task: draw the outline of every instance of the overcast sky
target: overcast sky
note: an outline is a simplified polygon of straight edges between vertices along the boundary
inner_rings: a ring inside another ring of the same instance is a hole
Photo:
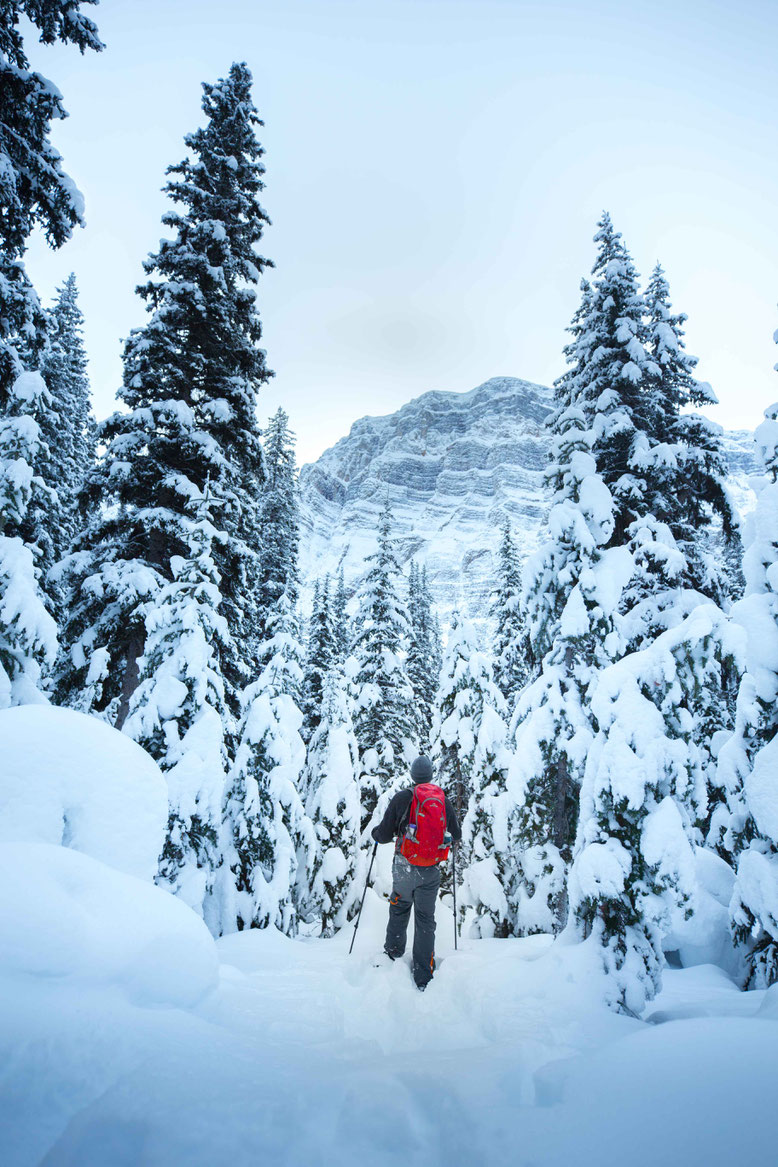
[[[87,227],[57,254],[35,240],[28,256],[29,272],[45,302],[72,269],[79,281],[97,415],[110,413],[121,378],[121,338],[144,320],[144,305],[134,293],[144,256],[159,245],[165,168],[183,157],[183,136],[201,123],[201,81],[223,78],[233,60],[246,60],[253,73],[268,168],[264,204],[272,220],[262,250],[278,265],[262,277],[259,300],[269,364],[277,375],[261,395],[263,419],[283,403],[298,434],[300,461],[312,460],[366,413],[383,414],[428,389],[465,391],[494,375],[513,375],[548,384],[562,371],[566,328],[594,258],[592,238],[601,209],[608,208],[644,279],[658,258],[668,273],[675,307],[688,313],[687,340],[722,403],[712,416],[726,427],[752,428],[778,393],[772,332],[778,327],[776,81],[777,3],[758,0],[591,0],[218,0],[103,0],[93,13],[107,48],[82,58],[74,47],[28,45],[33,64],[58,84],[71,117],[54,128],[54,141],[87,201]]]

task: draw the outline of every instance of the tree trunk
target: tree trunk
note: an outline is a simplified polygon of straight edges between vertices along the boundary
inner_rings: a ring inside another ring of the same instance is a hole
[[[131,698],[139,682],[139,660],[143,653],[145,642],[145,627],[140,623],[133,630],[128,641],[127,652],[121,686],[115,726],[120,730],[128,716]]]

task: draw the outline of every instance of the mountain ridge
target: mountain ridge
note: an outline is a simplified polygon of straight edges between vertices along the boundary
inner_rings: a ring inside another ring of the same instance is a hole
[[[345,436],[300,471],[301,575],[307,582],[343,567],[347,587],[353,591],[365,569],[365,558],[375,550],[376,520],[387,499],[393,510],[399,560],[404,568],[412,557],[427,568],[432,595],[445,621],[455,608],[480,623],[488,615],[501,523],[509,518],[523,560],[539,543],[549,499],[543,480],[551,440],[544,423],[553,405],[552,389],[516,377],[493,377],[465,393],[434,390],[413,399],[391,414],[358,418]],[[734,499],[740,513],[750,509],[752,494],[746,480],[755,468],[748,431],[728,431],[723,438]]]

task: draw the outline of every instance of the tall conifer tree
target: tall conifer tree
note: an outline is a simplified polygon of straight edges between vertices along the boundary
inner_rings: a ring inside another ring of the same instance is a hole
[[[160,864],[159,881],[202,915],[216,936],[223,930],[222,896],[217,891],[217,871],[223,864],[222,818],[226,757],[224,738],[224,686],[218,666],[219,650],[229,638],[229,630],[220,610],[219,574],[212,553],[218,534],[210,520],[210,505],[204,498],[191,501],[187,526],[188,555],[172,559],[173,580],[160,589],[154,603],[145,606],[145,648],[139,663],[140,683],[134,691],[124,730],[160,762],[168,783],[169,805],[168,833]]]
[[[358,606],[353,654],[357,662],[355,685],[354,728],[359,746],[362,771],[361,788],[363,835],[367,831],[380,799],[405,772],[405,753],[416,748],[413,709],[413,690],[404,664],[410,630],[408,614],[400,595],[400,572],[392,536],[392,514],[388,499],[378,521],[378,548],[368,559],[369,569],[358,591]]]
[[[295,437],[289,427],[289,417],[280,407],[268,423],[264,438],[265,476],[259,511],[259,520],[262,538],[261,566],[259,579],[261,599],[258,617],[261,644],[272,635],[273,614],[282,596],[286,596],[287,601],[294,609],[298,599],[298,579],[299,515],[295,455]]]
[[[40,569],[51,556],[50,532],[37,520],[57,508],[57,500],[40,473],[47,457],[46,428],[52,399],[37,369],[46,338],[46,319],[24,267],[23,258],[30,234],[39,226],[51,247],[60,248],[83,221],[82,198],[62,168],[60,156],[49,140],[51,123],[66,116],[61,95],[50,81],[30,69],[19,18],[29,19],[44,44],[73,43],[82,51],[102,49],[95,25],[81,11],[81,0],[5,0],[0,27],[0,329],[0,706],[43,699],[41,668],[52,664],[56,649],[56,629],[39,584]]]
[[[307,809],[316,831],[317,846],[313,862],[308,914],[320,917],[322,936],[331,936],[355,914],[359,900],[360,837],[361,829],[359,782],[359,754],[351,717],[344,677],[336,665],[325,677],[320,719],[308,749],[307,776],[308,799]]]
[[[737,877],[730,907],[733,935],[745,961],[745,987],[764,988],[778,982],[778,821],[775,793],[778,770],[778,402],[767,409],[755,436],[766,476],[758,486],[757,507],[747,521],[744,566],[747,594],[733,609],[733,622],[741,628],[745,643],[745,668],[739,688],[735,729],[731,739],[722,747],[719,758],[720,783],[726,793],[728,814],[713,825],[725,848],[734,854],[737,864]]]
[[[260,675],[243,692],[243,712],[235,761],[228,778],[225,825],[229,839],[227,865],[232,872],[235,893],[229,913],[233,928],[274,926],[291,935],[296,932],[301,911],[306,912],[316,848],[315,834],[303,808],[305,751],[302,735],[303,720],[304,657],[297,614],[299,529],[293,435],[285,412],[280,408],[270,421],[265,437],[266,477],[260,512],[263,538],[261,626],[264,638],[259,647]]]
[[[493,594],[491,616],[496,629],[493,649],[494,657],[494,679],[512,713],[519,696],[534,672],[531,645],[527,633],[524,613],[521,603],[522,580],[516,547],[508,518],[503,521],[497,567],[497,585]]]
[[[508,793],[513,806],[509,824],[511,853],[516,857],[516,872],[509,896],[514,928],[518,934],[561,930],[567,918],[565,875],[571,859],[577,828],[579,794],[587,753],[595,733],[586,693],[597,671],[620,651],[617,604],[632,567],[631,555],[624,548],[607,548],[615,526],[614,499],[599,475],[591,452],[596,431],[586,429],[584,415],[572,405],[557,417],[553,461],[548,477],[558,485],[548,520],[548,542],[527,562],[525,587],[528,630],[534,657],[543,662],[538,678],[523,691],[512,718],[516,752],[509,772]]]
[[[306,750],[300,733],[303,719],[299,707],[303,676],[302,653],[295,611],[284,592],[273,607],[272,635],[260,649],[264,665],[259,678],[246,689],[236,759],[229,775],[224,819],[228,836],[226,866],[232,870],[227,928],[232,929],[273,925],[291,936],[296,933],[301,912],[306,913],[317,846],[314,830],[304,810],[302,798]]]
[[[71,275],[59,290],[56,302],[48,315],[48,335],[41,363],[41,372],[50,394],[50,403],[42,419],[42,436],[48,451],[40,466],[40,474],[46,488],[37,514],[29,515],[30,538],[40,549],[39,563],[43,587],[51,610],[62,620],[67,602],[60,585],[57,566],[69,548],[79,524],[78,495],[95,460],[95,423],[91,410],[87,365],[82,333],[83,317],[78,304],[78,294],[75,276]]]
[[[212,549],[221,580],[222,610],[232,635],[220,648],[219,666],[232,719],[239,713],[240,690],[256,672],[260,621],[259,499],[264,471],[256,408],[257,391],[270,375],[260,346],[261,326],[255,303],[257,280],[268,262],[254,251],[269,220],[259,201],[265,167],[255,129],[261,124],[251,99],[251,74],[244,64],[234,64],[225,79],[204,87],[205,126],[184,139],[191,155],[170,169],[166,192],[176,205],[162,220],[174,232],[143,265],[152,278],[138,289],[151,315],[145,326],[132,332],[124,351],[124,383],[119,394],[129,411],[114,414],[101,428],[106,451],[84,488],[86,501],[95,505],[91,523],[77,539],[70,576],[79,596],[66,633],[70,652],[60,684],[60,698],[68,704],[84,688],[95,653],[101,661],[94,708],[121,726],[134,690],[145,639],[144,606],[169,579],[169,561],[184,550],[184,514],[189,499],[202,493],[207,478],[221,503],[220,537]]]
[[[736,521],[726,489],[727,467],[721,445],[721,428],[700,415],[688,412],[690,406],[698,407],[718,404],[710,385],[694,378],[697,359],[686,351],[684,337],[685,313],[673,313],[668,282],[660,265],[656,265],[645,292],[646,346],[650,361],[648,376],[652,401],[651,436],[657,448],[654,459],[646,458],[645,472],[651,485],[648,509],[669,527],[686,563],[681,582],[718,602],[727,601],[740,584],[739,573],[730,567],[740,552]]]
[[[419,752],[427,754],[431,747],[431,731],[440,671],[440,654],[439,633],[433,618],[432,599],[427,580],[426,567],[421,568],[412,560],[409,571],[408,588],[408,610],[410,625],[410,635],[406,666],[408,677],[413,688],[416,725],[416,735]]]
[[[325,682],[337,658],[336,627],[333,616],[330,579],[328,575],[322,580],[315,580],[312,604],[312,609],[308,625],[302,697],[303,735],[305,741],[309,742],[320,722]]]

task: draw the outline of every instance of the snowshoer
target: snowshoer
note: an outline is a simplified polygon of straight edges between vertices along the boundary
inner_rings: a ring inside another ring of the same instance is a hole
[[[461,828],[453,805],[441,788],[432,782],[433,770],[429,758],[420,755],[412,764],[410,774],[415,786],[397,792],[389,802],[382,822],[372,830],[372,837],[378,844],[396,840],[392,871],[393,889],[389,904],[389,917],[384,948],[386,955],[393,961],[404,954],[411,907],[414,909],[413,974],[417,987],[423,990],[432,978],[434,966],[435,907],[441,879],[440,862],[448,856],[449,844],[461,840]]]

